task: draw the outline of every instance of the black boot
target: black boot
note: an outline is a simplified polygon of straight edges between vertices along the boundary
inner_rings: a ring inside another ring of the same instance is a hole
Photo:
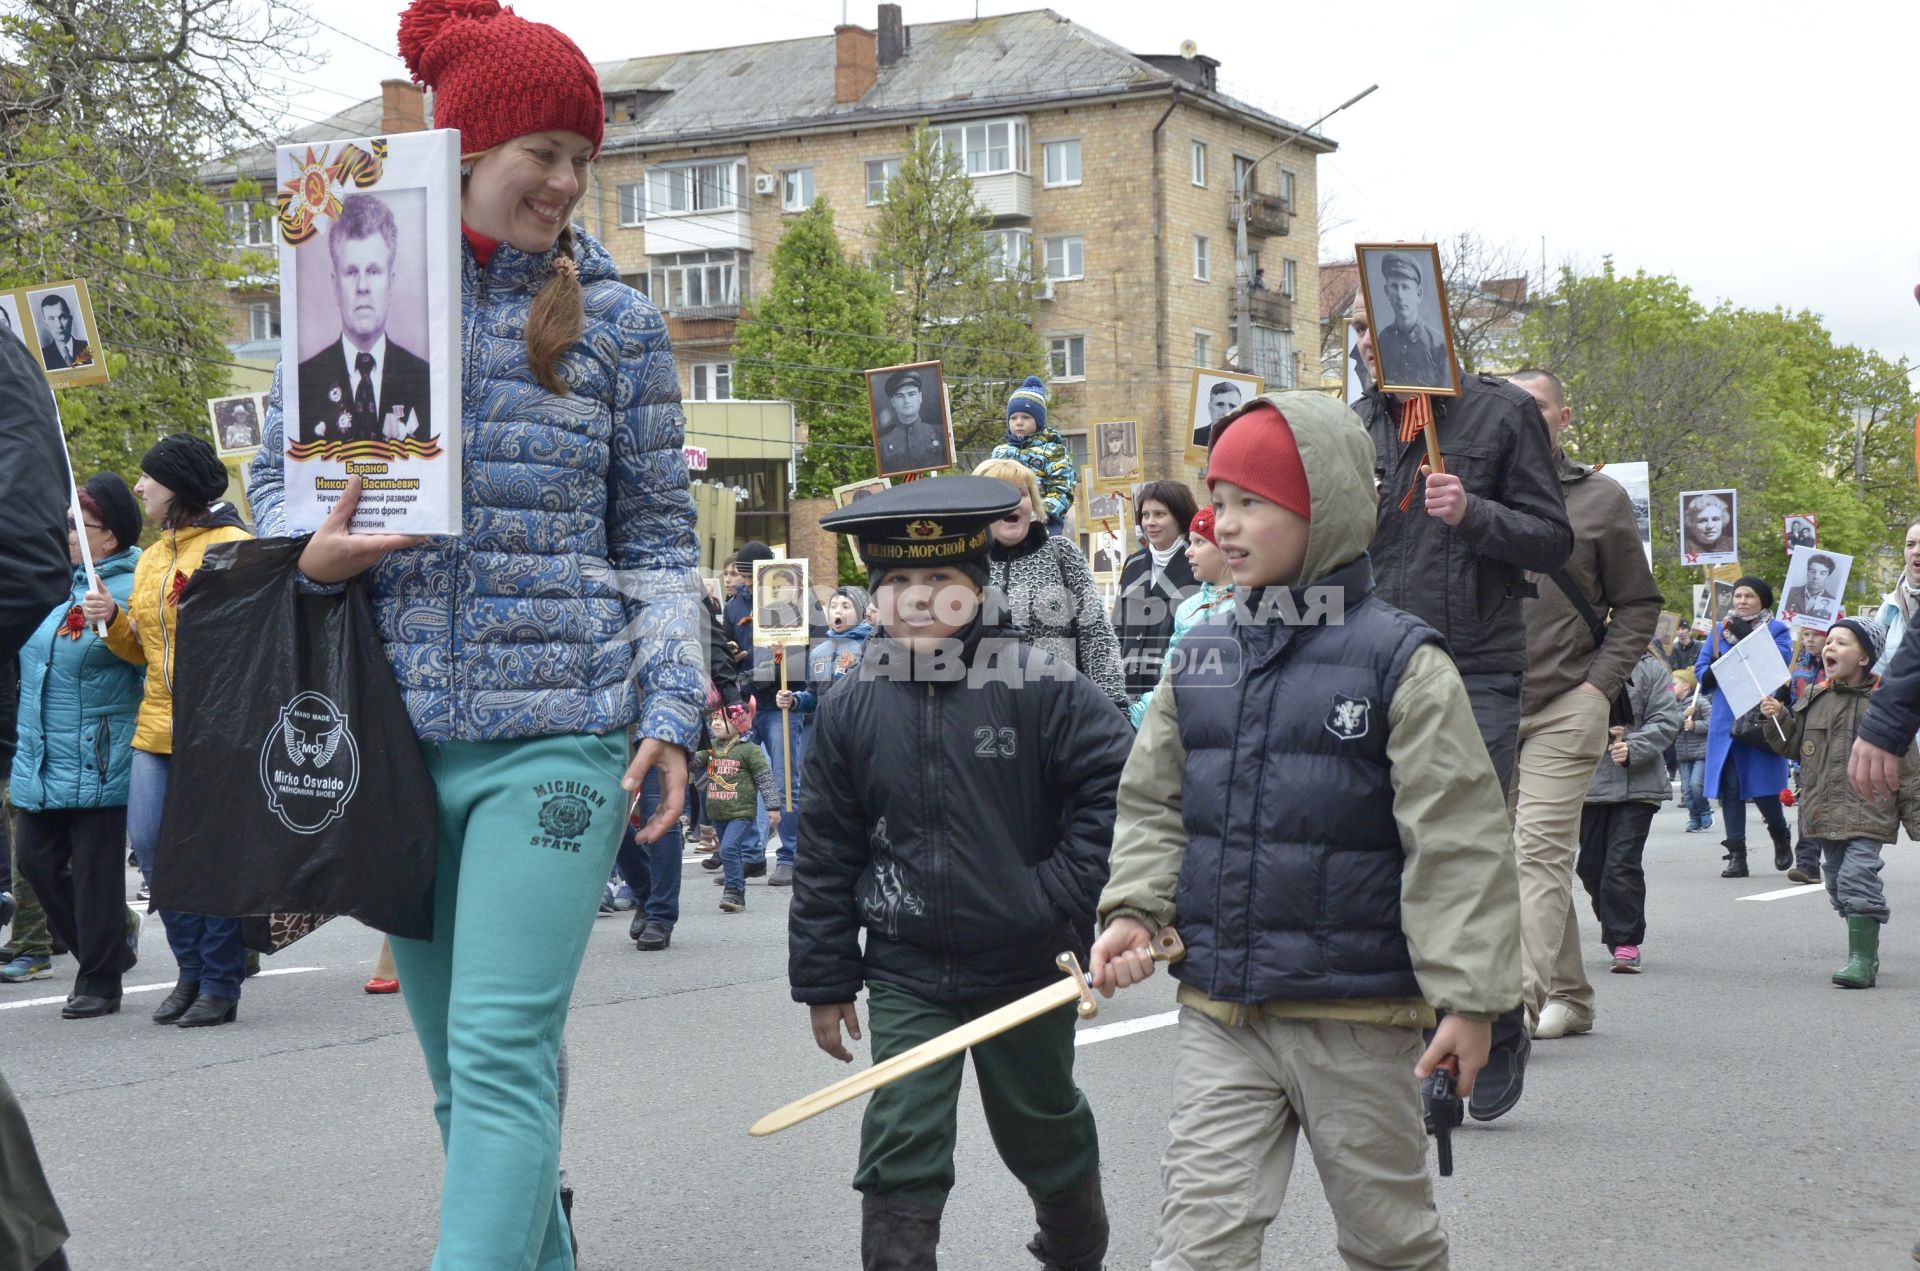
[[[862,1199],[861,1271],[937,1271],[936,1255],[943,1207],[910,1202],[883,1195],[864,1195]]]
[[[155,1024],[177,1024],[180,1019],[199,997],[199,982],[183,982],[178,983],[153,1014],[152,1019]]]
[[[1101,1186],[1100,1172],[1096,1165],[1081,1182],[1049,1198],[1033,1197],[1038,1230],[1026,1249],[1042,1263],[1043,1271],[1101,1271],[1109,1240],[1109,1223]]]
[[[203,995],[195,1001],[177,1021],[180,1028],[192,1028],[218,1026],[237,1020],[237,1000]]]
[[[1744,878],[1749,876],[1744,842],[1723,841],[1722,846],[1729,849],[1723,858],[1729,863],[1720,876],[1724,878]]]
[[[1794,853],[1790,834],[1784,827],[1777,829],[1769,827],[1769,832],[1774,848],[1774,866],[1777,871],[1786,871],[1794,865]]]

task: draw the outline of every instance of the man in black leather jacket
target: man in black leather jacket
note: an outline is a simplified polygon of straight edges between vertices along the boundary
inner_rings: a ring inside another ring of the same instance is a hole
[[[1460,396],[1428,398],[1445,473],[1428,473],[1426,439],[1414,425],[1413,400],[1384,394],[1376,387],[1354,405],[1375,442],[1380,483],[1377,532],[1370,550],[1380,597],[1422,619],[1443,635],[1467,689],[1476,721],[1502,784],[1510,795],[1520,720],[1521,681],[1527,665],[1527,630],[1521,602],[1535,592],[1524,574],[1552,571],[1571,555],[1573,540],[1549,433],[1539,406],[1527,391],[1493,376],[1462,375]],[[1491,1120],[1511,1109],[1520,1096],[1530,1044],[1524,1012],[1518,1005],[1495,1022],[1493,1056],[1475,1086],[1470,1109],[1476,1119]],[[1358,317],[1361,357],[1374,370],[1373,334]]]

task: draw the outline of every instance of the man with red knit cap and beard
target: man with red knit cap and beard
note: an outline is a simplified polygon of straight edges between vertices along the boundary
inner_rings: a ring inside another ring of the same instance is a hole
[[[1152,974],[1151,941],[1162,926],[1176,925],[1187,952],[1172,968],[1182,1008],[1155,1271],[1255,1266],[1262,1237],[1283,1203],[1299,1130],[1311,1125],[1313,1153],[1349,1266],[1445,1268],[1449,1247],[1433,1202],[1417,1081],[1451,1060],[1467,1093],[1489,1054],[1492,1019],[1519,997],[1517,882],[1500,785],[1474,722],[1465,688],[1436,630],[1378,595],[1366,549],[1375,532],[1374,448],[1351,411],[1319,393],[1290,392],[1261,397],[1214,426],[1208,471],[1217,540],[1234,577],[1236,611],[1193,627],[1151,701],[1120,783],[1115,836],[1089,973],[1103,994]]]

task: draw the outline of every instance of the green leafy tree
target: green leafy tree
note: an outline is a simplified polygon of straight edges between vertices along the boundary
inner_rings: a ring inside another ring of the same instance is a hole
[[[1024,377],[1045,371],[1046,355],[1035,329],[1030,256],[1004,260],[990,234],[992,220],[980,206],[959,155],[946,153],[933,129],[918,128],[875,221],[875,263],[893,279],[892,331],[910,344],[912,361],[941,360],[950,399],[957,449],[980,451],[1000,440],[1006,396]]]
[[[1742,567],[1780,584],[1787,569],[1781,517],[1806,512],[1818,515],[1820,544],[1856,557],[1851,607],[1886,581],[1884,563],[1920,499],[1916,497],[1909,427],[1915,401],[1903,366],[1835,340],[1815,315],[1742,310],[1724,303],[1709,309],[1672,276],[1618,275],[1609,261],[1596,275],[1563,270],[1554,293],[1528,317],[1519,335],[1522,361],[1555,370],[1566,383],[1576,418],[1562,441],[1583,462],[1646,460],[1650,469],[1655,571],[1670,608],[1685,608],[1702,573],[1678,560],[1678,495],[1689,488],[1738,488]]]
[[[885,278],[875,270],[847,258],[837,234],[831,209],[821,200],[786,229],[772,259],[772,283],[766,295],[742,321],[735,345],[735,393],[740,397],[790,400],[806,427],[808,440],[799,460],[798,489],[804,497],[825,497],[836,486],[876,475],[870,418],[863,369],[905,360],[909,347],[888,333],[888,310],[891,297]]]
[[[200,179],[203,164],[243,140],[264,138],[280,111],[267,87],[275,70],[301,65],[305,21],[294,9],[232,0],[16,0],[0,10],[0,220],[7,248],[0,256],[0,288],[73,277],[87,280],[99,330],[87,334],[106,351],[109,385],[64,391],[60,405],[77,473],[110,468],[132,476],[140,454],[162,432],[206,429],[205,399],[228,391],[224,285],[272,267],[265,255],[235,256],[221,203]],[[258,198],[261,191],[241,188],[239,198]]]

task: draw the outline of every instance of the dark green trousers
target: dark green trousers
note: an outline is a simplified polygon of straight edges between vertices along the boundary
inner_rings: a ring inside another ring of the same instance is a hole
[[[1097,1134],[1092,1110],[1073,1079],[1075,1009],[1069,1004],[970,1049],[985,1115],[998,1155],[1035,1197],[1052,1197],[1082,1181],[1098,1164]],[[860,1191],[941,1207],[953,1185],[958,1098],[962,1077],[962,1056],[955,1056],[882,1088],[872,1096],[863,1119],[860,1160],[853,1186]],[[869,984],[867,1027],[876,1063],[1004,1006],[1019,994],[959,1003],[935,1003],[885,983]]]

